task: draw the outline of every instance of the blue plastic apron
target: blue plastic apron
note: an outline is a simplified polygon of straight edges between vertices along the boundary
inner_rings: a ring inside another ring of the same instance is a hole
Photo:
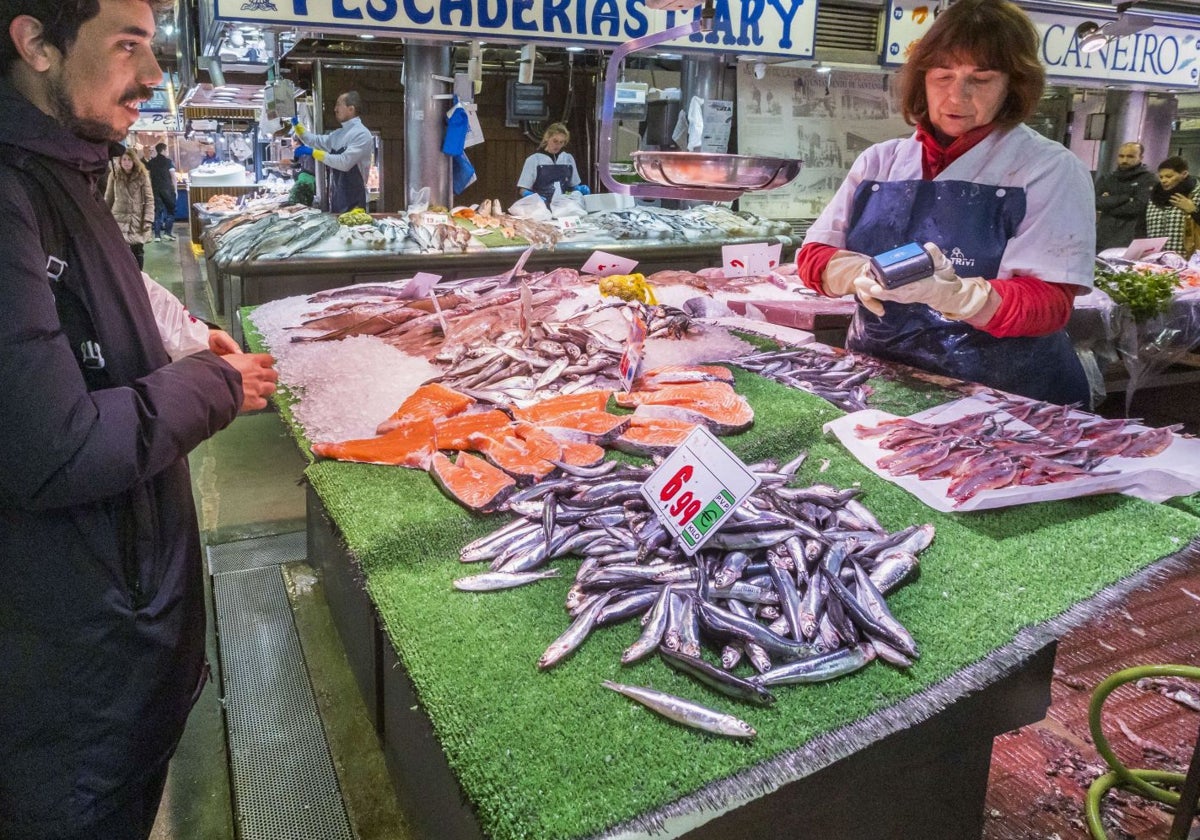
[[[366,187],[359,167],[357,163],[345,172],[328,167],[330,191],[329,204],[329,212],[341,214],[357,207],[365,210],[367,206],[367,196]],[[332,150],[333,154],[344,154],[345,148]]]
[[[1065,330],[1041,337],[996,338],[963,322],[949,320],[925,304],[903,304],[884,300],[885,315],[881,319],[859,304],[847,337],[846,348],[941,374],[1060,404],[1089,403],[1091,389]],[[935,242],[952,261],[959,276],[996,278],[1007,242],[1014,236],[1026,212],[1026,196],[1021,188],[988,186],[962,181],[863,182],[856,191],[846,242],[848,250],[875,255],[911,242]]]

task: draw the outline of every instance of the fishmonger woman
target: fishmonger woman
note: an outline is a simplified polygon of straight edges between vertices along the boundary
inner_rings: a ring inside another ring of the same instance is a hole
[[[911,137],[876,144],[861,154],[834,198],[809,231],[797,257],[800,276],[809,287],[832,296],[855,294],[860,301],[847,340],[847,348],[1034,398],[1066,404],[1089,402],[1089,385],[1065,330],[1076,296],[1092,288],[1095,237],[1093,184],[1085,166],[1068,150],[1022,124],[1034,111],[1045,85],[1036,32],[1028,17],[1009,0],[960,0],[941,15],[917,45],[900,78],[901,105],[906,120],[917,128]],[[926,243],[936,268],[930,277],[893,289],[884,288],[872,277],[868,257],[911,242]]]

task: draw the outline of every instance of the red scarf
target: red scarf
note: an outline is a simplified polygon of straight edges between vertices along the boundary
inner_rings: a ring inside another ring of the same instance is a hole
[[[944,145],[939,141],[931,127],[923,123],[917,126],[916,137],[922,148],[922,166],[924,179],[931,180],[956,160],[988,136],[996,126],[993,122],[968,131]]]

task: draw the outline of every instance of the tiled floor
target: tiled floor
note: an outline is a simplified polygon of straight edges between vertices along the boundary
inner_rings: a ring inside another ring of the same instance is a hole
[[[1093,687],[1107,674],[1127,665],[1166,662],[1196,664],[1200,654],[1200,568],[1191,568],[1131,597],[1125,608],[1117,608],[1064,639],[1060,647],[1052,706],[1045,721],[997,739],[988,794],[985,840],[1087,840],[1081,817],[1084,790],[1102,767],[1086,735],[1086,703]],[[195,451],[190,460],[203,537],[211,544],[292,531],[304,528],[303,460],[279,418],[270,411],[242,417]],[[308,565],[284,566],[295,621],[354,829],[359,840],[412,837],[395,803],[381,757],[325,607],[319,579]],[[175,759],[154,837],[158,840],[233,840],[236,836],[219,687],[211,683],[190,720],[189,729]],[[1168,757],[1144,754],[1119,732],[1110,737],[1132,767],[1186,764],[1200,716],[1158,695],[1138,698],[1139,710],[1122,705],[1118,714],[1133,734],[1162,747]],[[147,245],[147,271],[179,295],[195,313],[216,321],[212,293],[202,281],[187,241]],[[1200,388],[1184,387],[1160,394],[1138,394],[1134,414],[1157,424],[1186,422],[1193,433],[1200,418]],[[1161,809],[1119,796],[1109,837],[1166,837],[1169,818]],[[1104,414],[1120,413],[1119,400],[1104,405]],[[210,643],[210,661],[217,662],[215,634]]]

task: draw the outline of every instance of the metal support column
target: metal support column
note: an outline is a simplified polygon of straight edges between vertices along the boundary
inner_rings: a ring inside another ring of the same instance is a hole
[[[433,99],[434,95],[449,92],[448,86],[432,79],[434,75],[449,77],[452,72],[451,47],[430,42],[406,41],[404,55],[405,185],[409,193],[426,186],[430,188],[430,205],[450,206],[452,202],[450,158],[441,152],[445,129],[445,117],[449,104],[446,100]],[[401,203],[408,203],[406,196]]]

